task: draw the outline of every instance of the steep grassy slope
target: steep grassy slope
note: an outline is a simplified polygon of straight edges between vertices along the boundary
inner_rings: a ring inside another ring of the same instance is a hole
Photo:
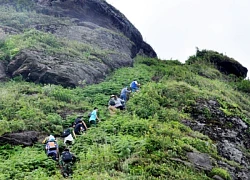
[[[47,85],[43,86],[25,82],[18,79],[1,84],[0,89],[1,96],[0,107],[0,134],[26,130],[35,130],[59,135],[63,129],[72,122],[77,114],[86,114],[95,106],[100,108],[100,117],[102,121],[97,128],[91,128],[84,136],[79,136],[71,149],[80,159],[74,171],[73,179],[121,179],[210,179],[215,173],[226,179],[231,179],[226,171],[216,166],[210,173],[199,171],[184,163],[187,162],[186,152],[199,152],[206,153],[215,159],[225,160],[219,156],[213,142],[206,136],[192,130],[181,123],[181,119],[193,119],[187,110],[199,99],[214,99],[220,102],[226,115],[236,114],[249,124],[250,99],[248,95],[237,90],[237,85],[240,81],[235,83],[228,77],[222,74],[210,65],[200,62],[190,65],[184,65],[177,61],[163,61],[138,57],[133,68],[123,68],[116,71],[102,83],[83,88],[67,89],[53,85]],[[0,179],[63,179],[58,168],[53,161],[46,158],[42,145],[37,144],[36,146],[23,148],[22,147],[2,146],[0,152]],[[128,85],[135,78],[142,84],[141,91],[132,95],[127,105],[127,111],[118,113],[110,117],[107,110],[107,103],[110,94],[118,94],[123,86]],[[245,84],[249,85],[249,81],[245,80]]]

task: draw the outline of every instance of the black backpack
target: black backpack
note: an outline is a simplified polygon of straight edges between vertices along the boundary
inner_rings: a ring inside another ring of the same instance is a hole
[[[113,99],[111,100],[110,100],[109,104],[110,106],[114,106],[115,105],[115,101]]]
[[[70,133],[70,128],[69,128],[65,130],[64,131],[61,136],[64,137],[68,137],[66,136],[70,135],[71,131]]]
[[[76,125],[83,120],[80,119],[82,118],[77,117],[79,118],[76,118],[75,122],[74,120],[74,125]]]
[[[73,158],[72,154],[68,151],[64,151],[62,154],[62,161],[66,162],[70,162],[74,159]]]

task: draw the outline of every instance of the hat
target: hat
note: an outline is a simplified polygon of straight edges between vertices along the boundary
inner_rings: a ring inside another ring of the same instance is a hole
[[[110,98],[113,97],[115,97],[115,95],[111,95]]]
[[[50,135],[48,139],[50,141],[55,141],[55,137],[52,135]]]

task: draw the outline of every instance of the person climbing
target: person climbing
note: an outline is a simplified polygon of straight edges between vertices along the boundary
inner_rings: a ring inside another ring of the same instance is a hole
[[[130,89],[129,91],[128,88],[128,87],[126,87],[122,89],[121,91],[120,98],[125,101],[124,102],[128,101],[127,100],[127,98],[130,92],[131,93]]]
[[[55,138],[53,135],[51,135],[47,138],[44,138],[46,139],[42,142],[46,143],[45,148],[45,152],[48,157],[52,157],[52,159],[56,161],[58,160],[59,152],[59,148]]]
[[[98,118],[97,111],[98,113],[98,109],[96,106],[92,112],[91,113],[91,117],[90,115],[89,121],[91,125],[92,126],[96,126],[97,122],[95,121],[98,120],[99,122],[102,121]]]
[[[82,121],[83,116],[81,115],[77,116],[77,117],[74,122],[73,125],[74,128],[80,121]]]
[[[52,141],[56,141],[54,136],[52,135],[50,135],[46,137],[45,138],[42,142],[43,144],[47,144],[47,142]]]
[[[77,159],[77,158],[74,154],[70,152],[69,148],[65,148],[60,157],[59,164],[60,165],[62,174],[64,177],[65,178],[72,175],[73,173],[72,167],[76,161]]]
[[[114,97],[115,105],[116,110],[117,109],[124,110],[125,109],[124,105],[124,101],[123,100],[119,98],[115,95]]]
[[[132,91],[132,92],[136,92],[139,91],[140,84],[135,80],[131,82],[130,87]]]
[[[88,129],[84,121],[82,120],[81,119],[78,123],[78,124],[75,125],[74,129],[74,133],[78,135],[84,134],[83,133],[84,131],[88,131],[86,130]]]
[[[65,132],[62,133],[62,137],[64,137],[64,143],[67,147],[68,144],[71,145],[74,143],[74,137],[76,140],[76,135],[74,131],[74,127],[72,127],[74,126],[70,127],[63,131]]]
[[[115,103],[114,99],[115,95],[111,95],[110,98],[110,99],[108,103],[108,109],[111,115],[115,114],[116,110]]]

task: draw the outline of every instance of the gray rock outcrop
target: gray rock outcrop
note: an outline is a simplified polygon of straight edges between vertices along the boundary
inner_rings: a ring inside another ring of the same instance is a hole
[[[133,58],[139,53],[151,57],[156,57],[157,55],[151,46],[144,42],[140,33],[129,21],[123,14],[103,0],[59,0],[55,1],[51,0],[29,0],[29,6],[16,0],[5,3],[0,2],[0,6],[13,6],[18,10],[16,11],[31,8],[37,12],[24,12],[28,14],[33,13],[30,21],[25,21],[22,27],[19,23],[7,24],[3,24],[0,28],[7,33],[14,34],[10,32],[21,33],[27,28],[31,28],[48,33],[51,33],[57,37],[73,42],[78,42],[89,47],[81,52],[88,57],[88,62],[73,56],[69,57],[63,54],[55,53],[53,55],[46,53],[42,50],[38,50],[33,48],[24,49],[17,54],[9,63],[7,70],[7,75],[11,77],[22,75],[25,80],[41,83],[50,84],[59,84],[65,87],[73,87],[81,85],[81,81],[87,84],[93,84],[101,81],[113,70],[122,67],[133,66]],[[102,53],[94,53],[98,51]]]
[[[217,147],[218,154],[223,157],[229,161],[233,161],[238,164],[238,166],[234,166],[227,163],[228,162],[217,161],[218,166],[228,170],[233,179],[238,180],[236,179],[246,180],[250,179],[250,171],[249,167],[250,163],[250,158],[247,151],[250,147],[250,140],[249,126],[240,118],[236,116],[226,116],[222,110],[220,105],[217,101],[213,100],[198,100],[195,106],[187,111],[193,115],[193,121],[187,120],[183,120],[182,122],[193,130],[198,131],[208,136],[213,140]]]

